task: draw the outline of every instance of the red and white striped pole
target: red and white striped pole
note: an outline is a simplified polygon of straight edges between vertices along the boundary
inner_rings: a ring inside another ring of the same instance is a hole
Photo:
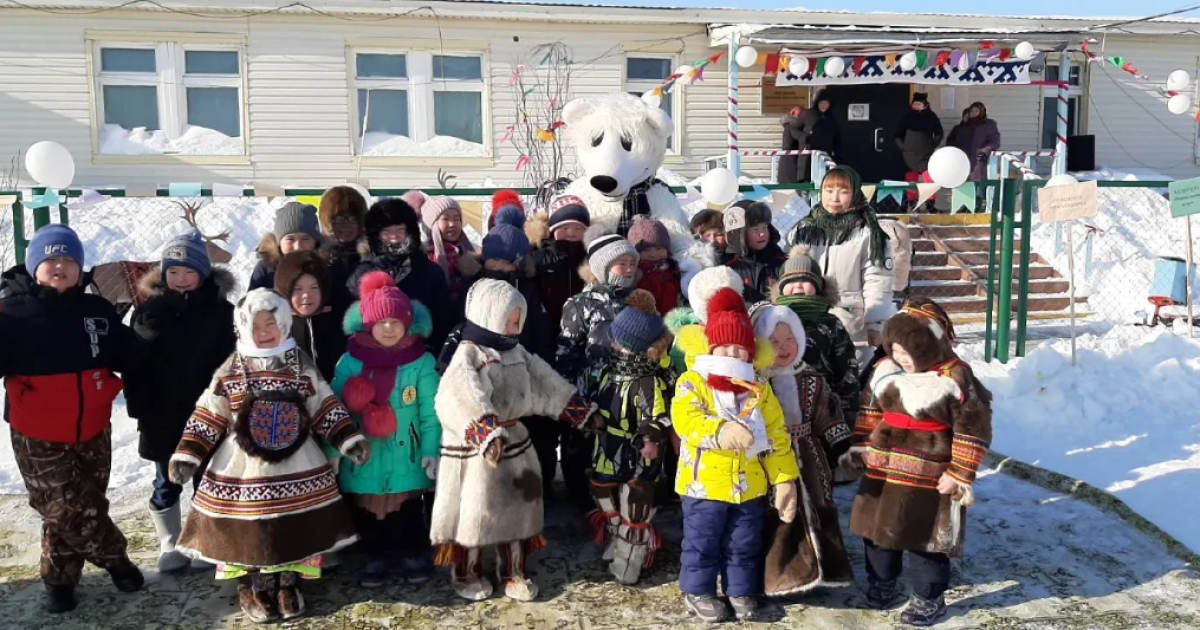
[[[740,167],[741,155],[739,151],[738,130],[739,67],[735,61],[739,44],[739,34],[730,28],[728,44],[728,52],[725,56],[728,70],[728,136],[727,163],[729,170],[733,172],[735,176],[740,176],[741,171]]]
[[[1060,53],[1059,74],[1056,119],[1056,140],[1055,149],[1056,153],[1052,169],[1052,175],[1058,175],[1066,172],[1067,141],[1069,106],[1069,84],[1071,73],[1071,53],[1065,50]]]

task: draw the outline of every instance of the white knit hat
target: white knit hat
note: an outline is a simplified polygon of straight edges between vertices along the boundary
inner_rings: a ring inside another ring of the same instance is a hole
[[[284,298],[270,289],[260,288],[248,292],[237,304],[235,315],[236,328],[240,340],[252,344],[254,319],[257,313],[267,311],[272,313],[279,328],[283,339],[287,339],[290,335],[293,319],[289,302]]]
[[[520,326],[523,331],[527,315],[527,305],[525,299],[517,289],[506,282],[492,279],[480,279],[471,286],[465,299],[465,310],[466,318],[476,325],[498,335],[503,335],[509,315],[515,307],[521,309]]]
[[[708,322],[707,305],[713,294],[722,288],[730,288],[740,293],[743,289],[743,283],[741,277],[732,269],[726,266],[715,266],[702,270],[692,278],[686,290],[689,304],[701,322]]]

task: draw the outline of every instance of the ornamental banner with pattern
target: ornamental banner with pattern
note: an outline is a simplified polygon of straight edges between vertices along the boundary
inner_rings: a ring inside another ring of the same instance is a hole
[[[814,72],[826,64],[810,63],[810,71],[800,76],[780,71],[774,84],[778,87],[818,85],[846,85],[892,83],[911,83],[956,86],[1018,85],[1030,83],[1030,61],[1012,59],[1004,61],[996,59],[986,61],[981,58],[964,70],[956,69],[949,64],[937,65],[905,71],[896,60],[897,54],[844,57],[846,70],[841,77],[830,77],[820,73],[814,78]]]

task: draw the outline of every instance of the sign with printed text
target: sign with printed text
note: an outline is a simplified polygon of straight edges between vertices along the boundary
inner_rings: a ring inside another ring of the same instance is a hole
[[[1177,218],[1200,214],[1200,177],[1188,180],[1169,182],[1169,191],[1171,211],[1173,217]]]
[[[1098,199],[1097,195],[1098,189],[1097,182],[1091,181],[1071,185],[1041,188],[1038,192],[1038,203],[1041,222],[1050,223],[1093,217],[1097,214]]]

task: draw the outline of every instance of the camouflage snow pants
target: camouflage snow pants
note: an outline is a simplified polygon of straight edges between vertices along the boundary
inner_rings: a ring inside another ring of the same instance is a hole
[[[111,428],[95,438],[78,444],[41,441],[27,438],[13,430],[12,441],[17,463],[29,494],[29,503],[43,518],[41,573],[43,582],[48,585],[75,585],[79,581],[85,560],[101,568],[112,567],[126,558],[127,541],[108,515],[109,505],[106,495],[111,466]]]

